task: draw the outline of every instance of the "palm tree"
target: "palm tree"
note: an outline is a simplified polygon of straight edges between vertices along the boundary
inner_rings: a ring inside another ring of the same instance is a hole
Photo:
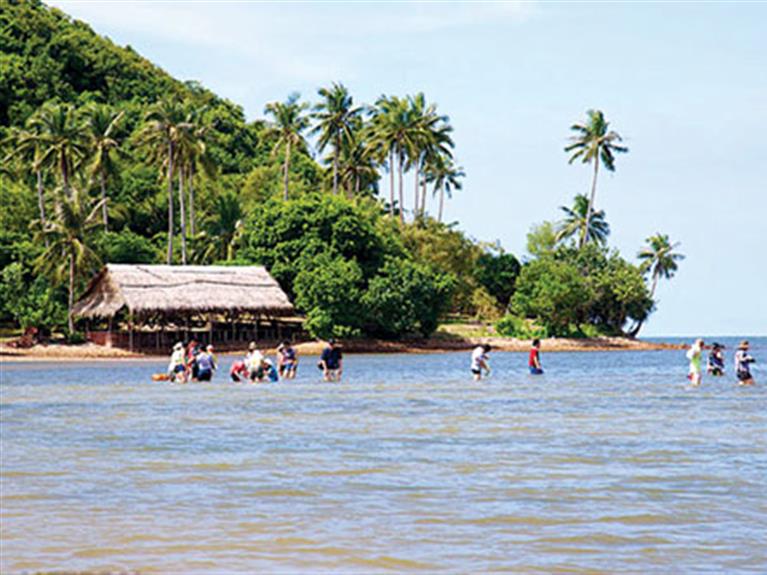
[[[44,167],[41,161],[42,156],[41,135],[37,127],[31,122],[27,122],[27,129],[12,128],[9,134],[3,141],[3,145],[7,145],[12,149],[3,160],[4,165],[15,159],[21,160],[23,166],[34,173],[36,180],[37,193],[40,222],[42,229],[47,224],[43,180],[43,171]],[[49,242],[46,235],[44,239],[47,248]]]
[[[309,126],[309,119],[303,112],[309,107],[308,103],[298,101],[300,96],[298,93],[292,93],[285,102],[273,102],[266,105],[265,113],[271,116],[273,121],[269,133],[276,138],[273,153],[277,152],[281,147],[285,147],[284,170],[284,200],[288,200],[289,188],[289,173],[291,148],[302,149],[306,147],[306,142],[302,134]]]
[[[560,206],[566,217],[559,223],[555,238],[557,242],[561,242],[577,235],[581,238],[585,237],[585,242],[594,241],[600,245],[604,245],[610,232],[609,224],[605,221],[605,214],[603,210],[591,212],[587,223],[587,216],[589,204],[589,198],[584,194],[577,194],[574,199],[573,207]]]
[[[617,144],[623,140],[616,131],[609,130],[609,123],[605,120],[602,110],[587,110],[588,119],[585,124],[573,124],[570,129],[577,134],[571,137],[572,143],[563,149],[567,152],[572,152],[568,163],[572,164],[576,159],[580,158],[582,162],[587,164],[593,161],[594,167],[591,190],[585,221],[590,221],[593,212],[598,172],[600,161],[608,171],[615,171],[614,154],[628,152],[628,148]],[[583,247],[587,241],[585,234],[585,226],[578,247]]]
[[[638,257],[641,261],[640,268],[644,273],[651,272],[652,281],[651,294],[653,298],[659,278],[670,279],[678,269],[677,262],[683,260],[686,256],[673,252],[680,244],[679,242],[671,243],[668,235],[657,233],[646,239],[647,245],[638,252]]]
[[[452,158],[452,149],[454,144],[450,136],[452,130],[447,116],[438,114],[436,104],[427,104],[426,99],[423,93],[419,93],[414,96],[408,98],[411,129],[409,134],[407,154],[408,160],[408,169],[413,169],[414,179],[414,202],[413,211],[414,217],[424,213],[425,209],[426,184],[425,178],[421,178],[421,172],[429,158],[438,155]],[[424,187],[419,198],[419,186]]]
[[[74,107],[68,104],[45,105],[30,119],[30,127],[38,131],[41,145],[40,165],[56,165],[61,175],[64,194],[68,199],[71,195],[71,181],[82,160],[86,157],[88,150],[87,128]]]
[[[168,228],[167,261],[168,265],[172,264],[173,252],[174,217],[173,192],[174,163],[177,158],[177,148],[185,126],[185,115],[183,107],[179,101],[174,99],[163,99],[151,106],[145,116],[145,123],[139,135],[139,141],[150,149],[152,157],[160,166],[161,170],[165,168],[166,172],[168,195]]]
[[[317,121],[317,125],[310,131],[310,135],[320,135],[317,142],[319,151],[323,152],[328,145],[332,146],[333,154],[333,193],[338,194],[339,165],[340,157],[344,146],[349,144],[354,138],[355,120],[361,116],[362,109],[353,105],[353,99],[346,87],[339,83],[333,83],[331,88],[319,88],[318,93],[323,99],[314,109],[313,118]]]
[[[183,145],[182,162],[185,173],[185,181],[188,191],[188,214],[190,233],[193,238],[196,234],[196,217],[194,187],[194,180],[196,175],[201,172],[210,178],[216,178],[216,168],[210,153],[208,144],[216,124],[206,122],[204,113],[208,107],[190,107],[187,112],[186,119],[186,128],[183,132]]]
[[[115,113],[105,106],[101,105],[93,105],[86,110],[87,124],[90,134],[91,160],[89,170],[92,175],[98,178],[101,192],[102,206],[102,214],[104,230],[108,232],[108,215],[106,183],[108,177],[117,171],[114,154],[119,151],[119,143],[115,136],[118,124],[124,115],[123,111]]]
[[[77,278],[93,264],[98,263],[98,257],[88,246],[89,235],[100,225],[98,214],[105,199],[90,201],[86,195],[75,188],[70,188],[70,196],[62,199],[56,219],[47,221],[43,232],[50,240],[50,245],[39,257],[36,263],[39,270],[51,273],[60,281],[68,275],[68,328],[70,333],[74,332],[73,310],[75,283]]]
[[[444,115],[439,123],[428,131],[429,137],[422,156],[422,169],[427,170],[436,163],[443,162],[451,163],[453,158],[452,151],[454,144],[450,135],[453,129],[447,122],[448,118]],[[427,176],[421,179],[422,190],[421,195],[420,215],[423,217],[426,212],[426,198]],[[441,196],[441,202],[444,202],[444,196]]]
[[[375,162],[366,144],[356,135],[342,147],[339,168],[339,180],[350,198],[360,193],[362,189],[368,190],[377,185],[378,175]]]
[[[388,153],[389,157],[390,181],[390,193],[391,197],[390,208],[393,214],[394,199],[393,190],[394,185],[392,171],[395,157],[397,161],[399,206],[400,221],[404,223],[404,208],[403,173],[407,159],[417,147],[417,141],[421,136],[421,126],[417,120],[418,116],[408,100],[396,97],[381,96],[376,102],[371,121],[368,136],[370,148],[378,153],[379,158],[383,159],[384,153]]]
[[[461,178],[465,177],[465,173],[462,168],[455,165],[451,158],[440,156],[436,156],[427,166],[426,177],[427,181],[433,183],[433,194],[439,193],[439,202],[438,221],[442,223],[443,215],[444,199],[445,195],[452,198],[452,191],[462,189]]]

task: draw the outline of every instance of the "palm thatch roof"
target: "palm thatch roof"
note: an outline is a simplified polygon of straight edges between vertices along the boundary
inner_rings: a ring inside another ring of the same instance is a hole
[[[207,313],[242,312],[275,316],[291,315],[294,310],[287,296],[263,266],[191,266],[108,264],[91,281],[84,295],[74,306],[75,315],[86,318],[99,317],[111,317],[124,308],[136,315],[154,313]]]

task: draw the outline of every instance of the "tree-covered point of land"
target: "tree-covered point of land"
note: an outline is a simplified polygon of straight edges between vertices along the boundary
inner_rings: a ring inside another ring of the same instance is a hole
[[[594,206],[598,166],[614,170],[614,154],[626,151],[600,111],[590,111],[586,122],[572,126],[571,159],[593,164],[592,194],[577,196],[561,222],[544,222],[527,236],[530,259],[521,261],[495,244],[484,244],[462,233],[455,223],[442,223],[445,201],[464,189],[466,175],[457,158],[458,141],[448,116],[421,92],[409,95],[383,94],[371,104],[356,101],[351,90],[338,81],[318,88],[314,102],[297,94],[265,103],[264,116],[248,122],[241,107],[192,82],[178,81],[128,47],[120,47],[63,13],[36,0],[0,0],[0,202],[7,208],[0,211],[0,322],[20,327],[76,330],[69,310],[90,277],[104,262],[177,264],[256,263],[267,267],[306,317],[306,328],[312,335],[398,337],[430,334],[447,314],[490,321],[507,314],[498,327],[503,334],[579,334],[637,332],[652,309],[657,280],[672,277],[680,258],[667,236],[656,234],[640,254],[641,269],[606,247],[610,230],[603,212]]]

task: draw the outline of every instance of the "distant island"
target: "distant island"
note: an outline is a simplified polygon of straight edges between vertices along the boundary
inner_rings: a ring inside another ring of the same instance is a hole
[[[569,128],[571,139],[561,158],[592,172],[590,189],[574,197],[572,206],[552,206],[552,220],[532,224],[527,239],[527,255],[518,257],[499,245],[469,238],[455,222],[443,222],[444,206],[455,193],[482,196],[462,167],[449,116],[423,94],[383,95],[374,102],[359,103],[341,82],[329,83],[305,100],[297,94],[265,104],[264,117],[248,123],[242,108],[196,83],[178,81],[128,47],[119,47],[78,21],[35,0],[3,3],[0,29],[3,65],[0,99],[0,195],[5,208],[0,214],[0,320],[5,341],[33,331],[43,339],[84,342],[84,328],[72,309],[91,278],[107,263],[195,265],[263,265],[276,280],[303,319],[303,338],[343,338],[351,348],[383,350],[419,349],[454,349],[484,338],[511,342],[538,337],[565,338],[604,343],[606,348],[636,347],[615,338],[634,338],[657,305],[653,297],[659,280],[672,278],[683,256],[669,236],[649,229],[647,241],[629,260],[609,245],[610,225],[596,202],[600,169],[616,171],[616,158],[629,152],[601,110],[590,110]],[[473,325],[463,333],[450,325]],[[205,322],[206,318],[186,317],[185,322]],[[122,315],[117,323],[138,320]]]

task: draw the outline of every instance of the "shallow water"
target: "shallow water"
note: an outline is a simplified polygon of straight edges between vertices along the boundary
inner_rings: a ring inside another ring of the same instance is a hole
[[[524,353],[492,353],[493,377],[476,385],[467,377],[468,353],[349,356],[343,384],[321,384],[312,358],[305,358],[297,380],[285,384],[231,385],[222,374],[212,384],[175,385],[149,382],[150,373],[164,369],[165,362],[3,364],[1,393],[1,569],[3,573],[43,570],[135,570],[145,573],[248,572],[396,572],[412,570],[546,572],[767,572],[767,454],[767,370],[756,369],[757,387],[740,389],[731,378],[706,379],[699,390],[685,386],[686,361],[682,351],[543,354],[544,377],[526,375]],[[767,364],[767,340],[761,339],[752,353]]]

